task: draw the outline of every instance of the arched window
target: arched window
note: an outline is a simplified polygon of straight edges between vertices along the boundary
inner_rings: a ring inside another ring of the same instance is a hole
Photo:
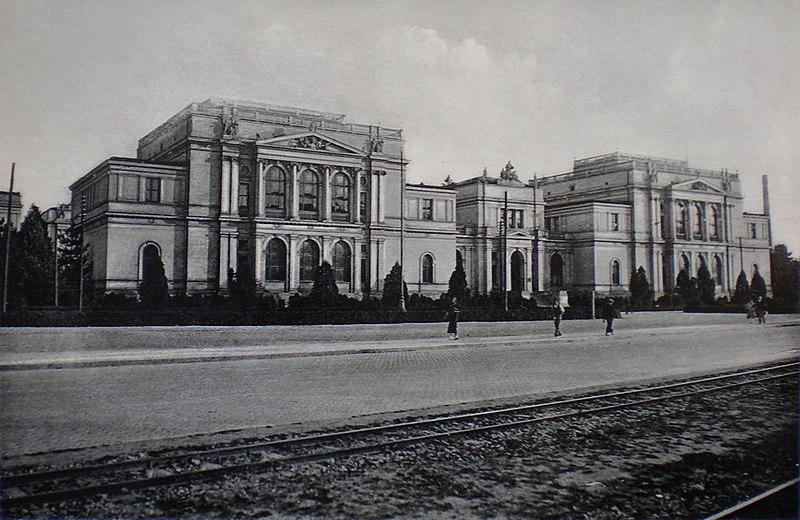
[[[302,244],[300,251],[300,281],[313,281],[319,262],[320,255],[319,252],[319,246],[312,239],[307,239]]]
[[[681,202],[677,202],[676,229],[676,237],[681,238],[686,238],[686,233],[687,211],[685,205]]]
[[[708,269],[706,260],[704,256],[705,255],[699,254],[697,257],[697,276],[699,277],[700,270],[705,267],[707,269]]]
[[[688,257],[686,254],[682,254],[681,257],[681,270],[685,270],[688,275],[690,272],[690,262]]]
[[[712,266],[714,270],[713,277],[717,285],[722,286],[723,284],[723,269],[722,262],[721,258],[717,255],[714,256],[714,261]]]
[[[333,265],[336,282],[345,282],[349,283],[351,280],[351,258],[352,258],[350,245],[343,241],[337,241],[334,247],[333,256]]]
[[[422,270],[422,283],[433,283],[434,279],[434,262],[433,258],[430,254],[426,254],[422,256],[421,266]]]
[[[719,210],[717,206],[711,206],[711,212],[710,227],[709,231],[711,239],[715,240],[719,240]]]
[[[160,253],[158,247],[153,244],[149,244],[143,247],[141,265],[142,266],[141,277],[142,281],[149,281],[151,282],[162,274],[163,274],[163,265],[160,258]]]
[[[619,261],[615,259],[611,263],[611,281],[612,285],[617,286],[621,285],[620,269],[620,265]]]
[[[700,204],[693,204],[693,211],[692,220],[693,238],[696,239],[703,239],[703,215],[702,208]]]
[[[279,282],[285,282],[287,270],[286,265],[286,246],[284,242],[277,238],[273,238],[268,242],[266,250],[266,266],[265,277],[266,281]]]
[[[564,286],[564,261],[562,256],[558,253],[554,253],[550,258],[550,286],[556,288],[560,288]]]
[[[456,252],[456,267],[461,266],[462,269],[465,269],[463,255],[461,251],[457,249]]]
[[[267,214],[285,216],[286,206],[286,174],[282,169],[276,166],[272,166],[267,169],[265,186],[266,198],[265,209]]]
[[[308,169],[302,172],[299,181],[299,207],[301,214],[301,218],[317,218],[319,213],[319,183],[317,174],[313,171]]]
[[[331,216],[333,220],[346,221],[350,219],[351,203],[350,204],[351,190],[351,183],[349,177],[342,172],[338,172],[332,177],[331,212]]]

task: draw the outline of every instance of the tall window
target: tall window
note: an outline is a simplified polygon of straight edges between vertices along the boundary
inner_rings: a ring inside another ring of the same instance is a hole
[[[719,232],[719,210],[717,206],[711,206],[711,216],[709,234],[710,232],[710,238],[714,240],[719,240],[720,237]]]
[[[693,220],[692,224],[693,232],[693,239],[703,239],[703,215],[702,208],[700,204],[693,204]]]
[[[333,220],[346,221],[350,219],[350,201],[351,185],[349,177],[345,174],[340,172],[334,175],[332,181],[331,212],[331,216]]]
[[[723,271],[722,262],[721,258],[717,255],[715,255],[713,265],[714,272],[713,273],[713,277],[717,285],[722,286],[723,284]]]
[[[157,246],[153,244],[147,244],[142,251],[142,268],[141,277],[142,281],[152,283],[158,280],[159,275],[163,273],[163,265],[161,262],[159,250]]]
[[[756,239],[758,238],[757,233],[757,227],[755,223],[750,223],[749,226],[750,234],[750,238],[752,239]]]
[[[160,202],[161,193],[160,184],[160,179],[152,177],[145,177],[145,202]]]
[[[425,254],[422,258],[422,283],[433,283],[434,279],[434,264],[433,257],[429,254]]]
[[[238,193],[238,211],[239,215],[246,216],[249,214],[249,182],[239,182]]]
[[[284,242],[277,238],[273,238],[268,242],[266,250],[266,265],[265,278],[267,281],[280,282],[285,282],[287,270],[286,267],[286,246]]]
[[[687,211],[685,205],[680,202],[677,205],[676,233],[677,238],[686,238],[686,233]]]
[[[618,231],[620,230],[619,219],[619,213],[610,213],[610,230],[613,231]]]
[[[619,286],[621,282],[620,279],[620,264],[618,260],[613,260],[611,264],[611,282],[613,286]]]
[[[550,259],[550,275],[551,287],[560,288],[564,286],[564,262],[562,256],[558,253],[554,253]]]
[[[313,281],[315,276],[316,270],[319,265],[319,247],[313,240],[307,239],[302,244],[300,252],[300,281]]]
[[[345,282],[349,283],[351,280],[351,250],[349,245],[343,241],[337,241],[334,247],[333,256],[333,265],[336,282]]]
[[[422,220],[433,220],[433,199],[422,199]]]
[[[301,217],[310,218],[314,218],[318,217],[319,207],[319,184],[317,174],[311,170],[304,170],[300,177],[299,187],[300,195],[299,201],[300,205]]]
[[[661,238],[666,238],[666,215],[665,206],[662,201],[659,206],[660,216],[660,230]]]
[[[282,169],[276,166],[271,166],[266,173],[266,184],[265,188],[266,196],[265,209],[268,214],[284,216],[286,209],[286,174]]]

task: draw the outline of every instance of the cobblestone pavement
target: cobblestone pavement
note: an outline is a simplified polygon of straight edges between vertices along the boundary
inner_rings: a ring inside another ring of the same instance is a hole
[[[365,415],[568,391],[724,369],[781,359],[796,359],[800,326],[798,316],[771,316],[768,325],[752,325],[737,315],[685,315],[681,313],[638,313],[625,316],[615,325],[616,335],[605,338],[600,321],[565,321],[563,338],[552,338],[552,322],[462,323],[459,342],[447,341],[444,324],[296,327],[147,327],[132,329],[0,329],[0,389],[2,393],[2,451],[5,456],[242,429],[284,426],[302,422],[334,421]]]

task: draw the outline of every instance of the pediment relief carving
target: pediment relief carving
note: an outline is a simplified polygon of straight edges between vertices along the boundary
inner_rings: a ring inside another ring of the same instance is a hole
[[[673,190],[691,191],[696,192],[717,193],[721,194],[725,192],[703,180],[698,179],[696,180],[683,182],[672,185]]]
[[[267,139],[258,139],[255,145],[260,146],[301,149],[315,151],[323,151],[356,155],[361,156],[365,155],[363,151],[351,146],[314,131],[290,135],[284,135]]]

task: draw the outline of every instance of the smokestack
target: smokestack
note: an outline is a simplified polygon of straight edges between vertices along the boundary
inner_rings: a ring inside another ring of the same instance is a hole
[[[769,200],[768,185],[768,175],[762,175],[762,185],[763,207],[763,214],[769,216],[770,214]]]

